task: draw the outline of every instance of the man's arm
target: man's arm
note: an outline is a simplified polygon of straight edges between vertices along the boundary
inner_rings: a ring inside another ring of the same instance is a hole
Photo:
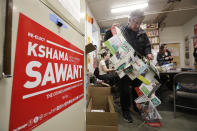
[[[147,59],[151,60],[155,59],[154,58],[151,51],[151,45],[149,40],[146,34],[145,35],[145,54],[147,58]]]
[[[146,34],[145,35],[145,54],[147,55],[148,54],[152,54],[151,51],[151,45],[149,40]]]

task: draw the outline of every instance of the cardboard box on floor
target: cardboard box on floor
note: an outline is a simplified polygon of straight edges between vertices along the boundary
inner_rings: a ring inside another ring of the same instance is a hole
[[[110,94],[110,87],[94,87],[90,86],[92,87],[88,87],[88,92],[89,102],[86,114],[86,131],[118,131],[118,121],[117,114],[114,109],[113,102],[113,98]],[[104,110],[104,112],[91,112],[91,110]]]
[[[93,96],[110,96],[111,94],[111,88],[110,90],[111,87],[106,85],[102,85],[101,84],[97,85],[89,85],[88,88],[88,103],[90,101],[90,97]]]

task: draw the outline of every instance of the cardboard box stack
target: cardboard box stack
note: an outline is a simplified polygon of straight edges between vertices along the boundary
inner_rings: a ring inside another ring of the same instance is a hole
[[[114,109],[113,102],[113,98],[110,94],[110,87],[99,87],[89,86],[88,89],[88,97],[89,103],[88,101],[88,106],[86,114],[86,130],[89,131],[118,131],[118,119],[117,114]]]

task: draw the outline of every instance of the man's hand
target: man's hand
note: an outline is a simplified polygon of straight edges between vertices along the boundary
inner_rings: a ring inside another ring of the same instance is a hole
[[[146,58],[149,60],[153,60],[154,58],[153,54],[147,54]]]

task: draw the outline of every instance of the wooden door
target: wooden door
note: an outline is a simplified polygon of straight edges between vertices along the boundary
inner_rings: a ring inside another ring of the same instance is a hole
[[[180,67],[180,44],[178,43],[170,43],[166,45],[169,51],[170,51],[173,58],[173,62],[176,62],[177,66]]]

